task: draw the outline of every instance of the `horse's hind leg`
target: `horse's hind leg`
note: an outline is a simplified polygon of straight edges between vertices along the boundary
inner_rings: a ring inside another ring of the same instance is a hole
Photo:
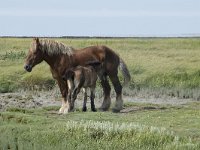
[[[90,98],[91,102],[91,109],[94,113],[95,112],[97,111],[95,107],[94,101],[95,95],[95,88],[90,88],[91,92]]]
[[[87,105],[86,107],[87,99],[87,89],[85,88],[83,88],[84,94],[84,99],[82,111],[85,112],[87,111]]]
[[[100,80],[101,80],[101,84],[103,89],[104,94],[104,98],[101,108],[100,106],[100,110],[105,111],[106,111],[110,108],[111,102],[110,94],[111,88],[107,79],[107,76],[103,76]]]
[[[109,76],[114,87],[116,94],[116,102],[115,106],[112,110],[114,111],[112,112],[119,112],[123,107],[122,92],[122,88],[121,84],[117,75],[117,73],[113,75],[111,75]]]

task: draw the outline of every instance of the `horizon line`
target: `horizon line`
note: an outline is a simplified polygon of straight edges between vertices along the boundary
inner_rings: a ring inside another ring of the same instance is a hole
[[[24,35],[20,36],[11,36],[7,35],[9,36],[3,35],[5,36],[0,36],[0,38],[36,38],[34,37],[43,38],[200,38],[200,34],[194,35],[195,34],[191,35],[173,35],[161,36],[163,35],[158,36],[154,35],[156,36],[152,35],[148,36],[149,35],[144,36],[146,35],[142,36],[144,35],[139,36],[141,35],[133,36],[72,36],[74,35],[66,36],[22,36]]]

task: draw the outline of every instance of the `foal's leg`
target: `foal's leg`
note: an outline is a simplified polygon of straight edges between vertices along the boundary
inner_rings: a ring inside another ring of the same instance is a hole
[[[71,90],[68,90],[67,96],[66,97],[69,102],[71,102],[71,92],[72,94]]]
[[[71,105],[70,110],[73,110],[74,108],[74,103],[76,99],[79,92],[80,92],[80,88],[79,87],[75,87],[72,93],[71,103],[70,107]]]
[[[94,101],[95,95],[95,88],[90,88],[91,92],[90,98],[91,102],[91,109],[94,113],[95,112],[97,111],[95,107]]]
[[[116,94],[116,102],[115,106],[112,110],[114,111],[112,112],[120,112],[120,111],[123,107],[122,92],[122,88],[121,84],[117,75],[117,73],[116,73],[114,74],[113,74],[109,76],[111,80],[115,90]]]
[[[107,76],[104,75],[100,80],[101,80],[101,84],[103,89],[104,94],[104,98],[101,108],[100,106],[100,110],[105,111],[107,111],[109,108],[111,104],[111,100],[110,95],[111,88],[107,79]]]
[[[72,102],[76,100],[74,99],[76,99],[79,92],[80,92],[80,88],[79,87],[75,87],[72,93]]]
[[[72,90],[70,90],[72,89],[68,90],[68,93],[67,98],[70,103],[69,107],[69,111],[73,111],[74,109],[74,102],[72,100]]]
[[[84,95],[84,99],[82,111],[85,112],[87,111],[87,105],[86,107],[87,99],[87,88],[83,88]]]

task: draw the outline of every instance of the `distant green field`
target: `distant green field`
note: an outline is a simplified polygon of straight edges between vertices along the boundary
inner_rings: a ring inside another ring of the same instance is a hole
[[[127,64],[131,74],[132,80],[129,87],[132,89],[133,93],[137,93],[144,90],[147,93],[152,90],[155,95],[164,94],[184,98],[189,98],[200,99],[199,91],[200,87],[200,38],[137,38],[105,39],[56,39],[54,40],[60,41],[75,48],[81,48],[93,45],[105,45],[111,48],[119,54],[121,58],[123,58]],[[21,88],[40,89],[42,88],[49,89],[53,87],[55,83],[51,76],[48,65],[45,63],[40,64],[33,69],[32,73],[28,73],[24,71],[23,66],[25,57],[32,39],[30,38],[0,38],[0,92],[10,92],[15,91]]]

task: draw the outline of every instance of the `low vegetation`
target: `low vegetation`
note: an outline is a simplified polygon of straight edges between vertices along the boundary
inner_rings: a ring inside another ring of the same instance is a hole
[[[129,107],[138,108],[131,112],[115,114],[108,112],[87,112],[85,113],[77,111],[64,116],[56,114],[55,111],[59,107],[49,107],[41,109],[28,110],[28,109],[11,108],[4,112],[0,113],[0,149],[90,149],[161,149],[172,150],[176,149],[180,150],[187,149],[196,150],[200,148],[199,138],[200,139],[199,115],[200,113],[200,103],[191,103],[181,107],[174,107],[167,105],[164,106],[148,104],[128,103],[124,106]]]

